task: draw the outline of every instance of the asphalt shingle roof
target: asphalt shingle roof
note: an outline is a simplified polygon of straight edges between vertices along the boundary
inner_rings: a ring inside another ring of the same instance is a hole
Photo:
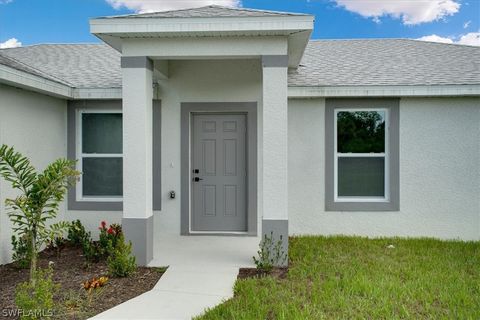
[[[0,65],[5,65],[18,70],[23,71],[27,73],[42,77],[59,83],[66,84],[65,82],[60,79],[57,79],[53,77],[27,65],[10,57],[6,56],[1,53],[3,53],[0,49]]]
[[[177,10],[165,11],[149,13],[133,14],[118,16],[101,17],[106,19],[113,18],[185,18],[204,18],[227,17],[267,17],[280,16],[278,17],[292,16],[305,15],[305,14],[260,10],[240,8],[233,8],[213,5],[196,8]]]
[[[116,88],[121,87],[120,53],[105,44],[43,44],[16,48],[4,49],[0,49],[0,55],[10,59],[34,69],[41,74],[39,75],[51,80],[54,79],[72,87],[79,88]],[[13,65],[7,63],[7,65],[20,70],[28,72]]]
[[[305,54],[298,69],[289,73],[289,86],[353,86],[376,85],[436,85],[459,84],[480,84],[480,47],[433,43],[403,39],[377,39],[373,40],[311,40],[306,49]],[[120,88],[121,84],[120,53],[105,44],[47,44],[0,50],[0,63],[8,66],[77,88]]]
[[[457,84],[480,84],[480,47],[446,44],[404,39],[372,39],[368,40],[315,40],[309,42],[299,68],[289,74],[289,86],[347,86],[370,85],[434,85]]]

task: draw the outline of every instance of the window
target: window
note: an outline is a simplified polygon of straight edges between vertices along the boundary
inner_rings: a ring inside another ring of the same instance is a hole
[[[398,210],[399,198],[398,115],[398,100],[394,99],[327,99],[326,104],[326,210],[335,211],[384,211]]]
[[[357,201],[388,201],[388,173],[387,140],[388,132],[387,109],[336,109],[335,116],[335,200],[348,202]]]
[[[122,113],[118,111],[106,110],[96,110],[78,110],[77,119],[77,157],[78,161],[77,166],[79,171],[83,173],[76,189],[77,197],[77,201],[121,201],[123,193],[123,168],[122,123]]]

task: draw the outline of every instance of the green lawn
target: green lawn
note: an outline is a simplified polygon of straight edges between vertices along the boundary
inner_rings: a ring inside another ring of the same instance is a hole
[[[354,237],[298,237],[290,239],[290,268],[287,279],[279,280],[269,277],[236,281],[234,298],[209,311],[198,319],[468,319],[480,319],[480,242],[441,241],[429,239],[401,239],[397,238],[369,239]],[[386,248],[391,244],[395,245],[393,249]]]

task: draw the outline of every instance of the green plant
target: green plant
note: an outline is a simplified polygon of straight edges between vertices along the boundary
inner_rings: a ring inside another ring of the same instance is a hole
[[[56,236],[54,239],[49,241],[48,244],[47,248],[51,250],[55,250],[57,254],[57,256],[60,256],[61,252],[65,247],[67,243],[67,240],[62,236]]]
[[[50,268],[42,270],[40,269],[35,271],[34,276],[35,280],[34,282],[30,281],[21,283],[17,286],[15,296],[15,302],[17,307],[20,311],[20,319],[44,319],[48,317],[52,317],[54,313],[54,296],[60,288],[52,281],[53,270]]]
[[[98,263],[101,259],[104,254],[104,252],[99,243],[100,242],[93,241],[90,239],[84,239],[84,241],[82,245],[83,254],[88,263]]]
[[[12,260],[16,262],[17,266],[22,269],[28,268],[30,264],[31,248],[31,242],[27,234],[25,234],[17,238],[15,235],[12,235],[11,240],[12,247],[13,249]]]
[[[270,272],[274,266],[282,266],[286,263],[287,256],[283,248],[283,238],[281,234],[279,238],[276,242],[274,238],[273,232],[271,232],[270,236],[264,235],[264,237],[260,244],[260,248],[257,252],[259,258],[253,257],[253,260],[257,268],[258,269],[264,272]]]
[[[103,251],[104,256],[109,257],[107,256],[111,255],[118,242],[120,237],[122,234],[122,230],[121,225],[117,224],[111,224],[107,229],[107,223],[104,221],[102,221],[99,230],[100,230],[99,241],[101,247]]]
[[[47,241],[55,238],[55,236],[61,235],[68,226],[67,222],[60,222],[47,226],[48,222],[57,216],[58,206],[63,200],[68,187],[74,184],[80,173],[74,169],[75,162],[67,159],[59,159],[46,167],[43,172],[38,173],[27,158],[6,145],[1,145],[0,150],[0,174],[6,181],[11,183],[12,187],[21,193],[14,199],[6,199],[5,203],[8,209],[8,215],[13,224],[13,231],[19,236],[27,235],[31,242],[30,269],[30,280],[34,286],[35,279],[34,275],[37,268],[37,257],[39,248]]]
[[[90,235],[85,229],[85,228],[80,221],[81,220],[76,220],[71,222],[69,227],[67,231],[67,236],[68,242],[72,245],[77,247],[81,247],[83,244],[84,240],[89,240],[90,239]]]
[[[116,247],[114,249],[113,254],[109,256],[107,260],[109,272],[112,276],[121,277],[126,277],[130,275],[134,272],[136,268],[136,264],[135,257],[131,255],[132,243],[130,242],[127,244],[125,241],[123,234],[120,234],[117,243]]]

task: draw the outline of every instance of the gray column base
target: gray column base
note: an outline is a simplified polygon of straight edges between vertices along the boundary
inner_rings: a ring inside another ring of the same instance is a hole
[[[125,239],[132,242],[132,249],[133,253],[136,258],[137,265],[145,266],[152,261],[153,257],[153,215],[147,218],[122,218],[122,228],[125,235]]]
[[[282,243],[282,247],[281,249],[285,254],[287,258],[285,259],[284,263],[280,263],[277,267],[284,267],[288,265],[288,220],[272,220],[262,219],[262,240],[266,237],[264,236],[271,237],[273,234],[273,243],[275,244],[281,239]],[[272,251],[271,254],[275,254]]]

